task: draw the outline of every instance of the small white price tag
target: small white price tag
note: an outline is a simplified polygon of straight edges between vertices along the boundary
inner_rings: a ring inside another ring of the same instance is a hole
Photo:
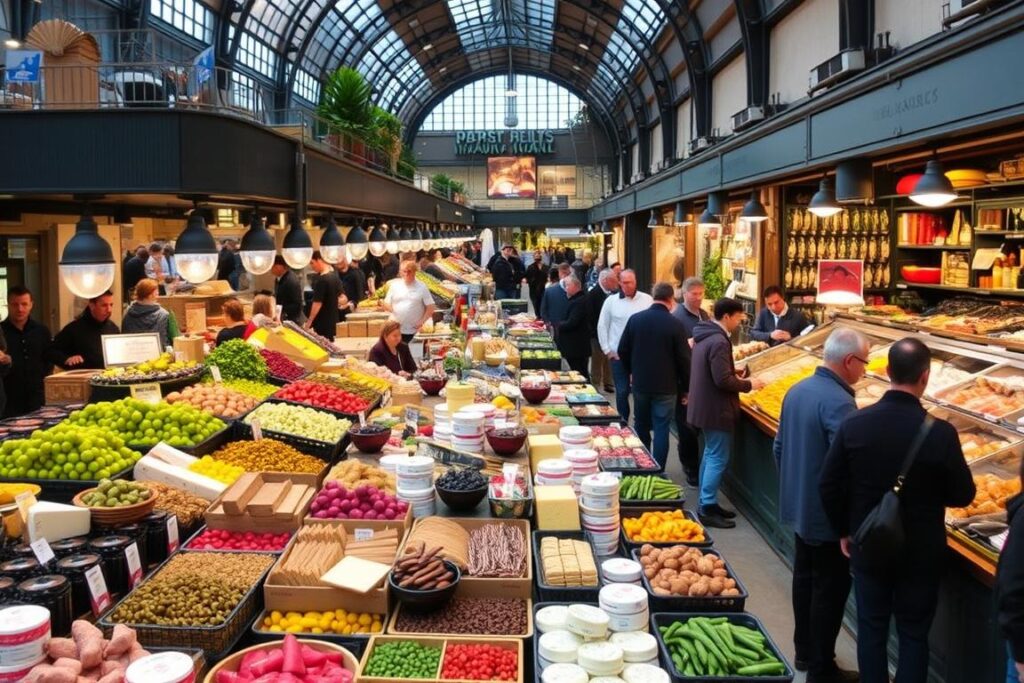
[[[130,587],[133,588],[141,581],[143,572],[137,543],[134,542],[125,549],[125,556],[128,564]]]
[[[374,535],[374,530],[369,528],[356,528],[355,531],[355,537],[356,541],[362,541],[371,540]]]
[[[147,383],[143,384],[132,385],[130,388],[131,397],[138,400],[155,405],[161,402],[162,398],[162,392],[158,383]]]
[[[55,555],[46,538],[40,538],[30,544],[31,547],[40,565],[44,566],[52,560],[54,559]]]
[[[407,406],[404,411],[405,423],[406,428],[410,430],[415,434],[418,428],[419,411],[418,407],[412,406]]]
[[[365,411],[360,411],[358,414],[359,422],[361,427],[365,427],[366,425],[366,418]]]
[[[102,565],[98,564],[85,572],[85,575],[90,594],[90,600],[92,609],[94,616],[99,617],[111,604],[111,599],[102,570]]]
[[[252,431],[253,441],[260,441],[263,437],[261,427],[259,419],[253,419],[250,425]]]
[[[222,382],[222,376],[218,366],[214,365],[210,365],[209,368],[211,372],[214,382],[218,384]]]
[[[1001,551],[1008,537],[1008,531],[1004,531],[989,538],[989,542],[996,548]]]
[[[168,518],[166,524],[168,540],[168,554],[175,552],[178,548],[180,544],[178,523],[176,515],[172,514]]]

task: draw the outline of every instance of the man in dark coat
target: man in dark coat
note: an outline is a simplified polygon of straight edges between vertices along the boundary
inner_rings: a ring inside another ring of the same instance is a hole
[[[614,393],[613,379],[608,358],[601,349],[598,333],[598,323],[605,300],[612,294],[617,292],[619,286],[618,277],[611,269],[606,269],[600,272],[597,285],[586,293],[586,306],[591,338],[591,365],[590,380],[597,390],[602,390],[606,393]]]
[[[282,307],[281,317],[283,321],[291,321],[300,325],[305,322],[305,316],[303,312],[303,290],[297,274],[291,270],[287,263],[281,255],[276,255],[272,268],[272,272],[275,278],[274,295],[276,304]]]
[[[888,370],[891,386],[878,403],[850,415],[839,427],[823,465],[819,490],[826,515],[851,560],[857,605],[857,647],[861,681],[865,683],[887,683],[889,625],[894,616],[900,644],[896,681],[923,682],[928,678],[929,654],[928,635],[935,612],[946,550],[945,508],[967,506],[975,496],[975,484],[963,456],[956,428],[945,420],[935,419],[910,468],[899,494],[906,541],[901,553],[882,562],[869,561],[848,541],[886,492],[893,488],[906,456],[927,415],[920,401],[930,379],[931,353],[921,341],[908,337],[893,344],[888,353]]]
[[[700,496],[698,514],[704,525],[719,528],[734,528],[735,512],[721,506],[718,501],[718,490],[729,461],[734,430],[740,413],[738,394],[760,389],[765,383],[759,379],[743,379],[738,376],[734,365],[730,337],[745,318],[742,304],[734,299],[723,298],[714,303],[714,321],[700,322],[694,328],[694,342],[689,394],[687,402],[689,423],[704,431],[705,446],[700,467]]]
[[[533,256],[533,263],[527,267],[525,275],[528,286],[530,298],[534,308],[534,314],[539,317],[541,302],[548,275],[548,270],[542,262],[542,255],[540,251],[536,250]]]
[[[57,334],[51,347],[51,359],[55,364],[67,369],[101,369],[105,367],[101,339],[103,335],[112,335],[121,333],[119,327],[110,320],[113,309],[113,293],[108,291],[90,300],[87,307],[80,316],[67,325]]]
[[[568,302],[568,306],[565,320],[561,324],[557,341],[557,346],[571,369],[581,373],[589,382],[589,376],[587,368],[590,354],[589,331],[585,301],[585,296],[582,291],[582,285],[575,275],[569,275],[563,282]]]
[[[339,302],[339,322],[343,322],[349,314],[355,312],[358,304],[362,299],[365,283],[357,262],[351,262],[343,255],[335,265],[337,274],[341,287],[341,294],[345,295]]]
[[[784,343],[799,335],[810,324],[807,318],[799,311],[788,306],[785,300],[783,290],[775,284],[766,288],[762,295],[765,306],[760,311],[750,332],[750,336],[754,340],[765,342],[772,346]]]
[[[518,296],[515,270],[511,261],[512,245],[505,244],[489,266],[495,285],[495,299],[512,299]]]
[[[676,425],[678,454],[688,486],[695,487],[699,486],[699,472],[700,460],[698,432],[687,420],[687,406],[681,402],[676,406]],[[701,307],[706,289],[703,280],[698,277],[689,277],[682,283],[680,300],[673,311],[673,315],[682,322],[686,331],[688,343],[693,348],[693,332],[696,325],[701,322],[710,320],[710,316]]]
[[[1024,494],[1019,493],[1008,501],[1006,506],[1009,525],[1009,532],[1000,554],[996,580],[997,616],[1002,633],[1007,640],[1010,657],[1008,666],[1007,681],[1016,681],[1024,678],[1024,515],[1020,512],[1024,504]]]
[[[546,288],[542,296],[540,315],[541,319],[551,325],[554,338],[557,341],[560,326],[565,319],[568,312],[568,299],[562,281],[570,272],[569,266],[561,263],[558,267],[552,268],[549,274],[550,285]]]
[[[5,417],[20,416],[38,409],[45,403],[44,378],[51,373],[53,367],[50,357],[51,336],[47,327],[32,319],[30,315],[33,307],[32,293],[24,286],[14,286],[8,292],[8,317],[0,324],[11,360],[10,371],[3,381],[6,390],[7,402],[3,413]]]
[[[222,280],[227,280],[235,268],[234,257],[233,241],[229,239],[222,240],[222,247],[218,254],[218,264],[215,279]]]
[[[339,312],[339,298],[342,293],[342,283],[336,270],[328,263],[324,261],[320,252],[316,249],[313,253],[310,264],[317,276],[313,283],[313,295],[310,313],[304,325],[305,329],[311,329],[320,335],[333,341],[336,334]]]
[[[685,398],[688,386],[691,361],[689,344],[682,323],[671,315],[674,304],[674,289],[670,283],[656,283],[652,290],[653,303],[648,309],[634,314],[628,320],[618,345],[618,356],[627,372],[632,378],[634,417],[634,428],[641,440],[662,467],[667,463],[670,426],[675,414],[675,405]],[[651,436],[652,428],[654,433],[653,444]]]
[[[149,249],[141,244],[136,250],[135,256],[127,260],[124,265],[123,276],[123,297],[125,301],[130,300],[132,291],[139,281],[146,277],[145,267],[146,263],[149,258]]]

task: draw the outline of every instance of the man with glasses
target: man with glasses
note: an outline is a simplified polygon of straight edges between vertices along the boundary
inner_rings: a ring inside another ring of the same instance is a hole
[[[824,363],[809,377],[796,384],[786,393],[773,449],[780,472],[780,518],[783,523],[793,528],[795,544],[792,590],[795,627],[794,638],[796,667],[808,671],[807,683],[857,681],[856,673],[840,669],[835,662],[835,646],[851,584],[849,564],[840,547],[839,538],[826,516],[819,492],[819,478],[826,454],[842,421],[857,408],[852,386],[864,376],[869,344],[865,337],[853,329],[840,327],[830,334],[824,345]]]

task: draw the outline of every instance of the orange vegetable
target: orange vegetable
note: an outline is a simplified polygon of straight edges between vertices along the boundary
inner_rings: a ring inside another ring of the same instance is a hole
[[[637,518],[624,518],[621,523],[628,539],[634,542],[701,542],[705,540],[703,527],[696,522],[685,517],[681,509],[670,511],[648,511],[643,513]]]

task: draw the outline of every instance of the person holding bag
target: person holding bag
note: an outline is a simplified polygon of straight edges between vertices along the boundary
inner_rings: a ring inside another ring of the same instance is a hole
[[[929,661],[928,634],[934,616],[946,545],[944,519],[946,507],[964,507],[974,499],[975,485],[962,453],[955,426],[939,418],[926,425],[927,414],[920,401],[930,378],[930,351],[921,341],[908,337],[893,344],[888,353],[890,388],[877,404],[851,414],[840,426],[826,456],[819,482],[819,491],[826,514],[851,562],[857,608],[857,654],[862,683],[889,683],[887,648],[890,619],[895,618],[899,641],[899,659],[896,669],[895,683],[925,683]]]

